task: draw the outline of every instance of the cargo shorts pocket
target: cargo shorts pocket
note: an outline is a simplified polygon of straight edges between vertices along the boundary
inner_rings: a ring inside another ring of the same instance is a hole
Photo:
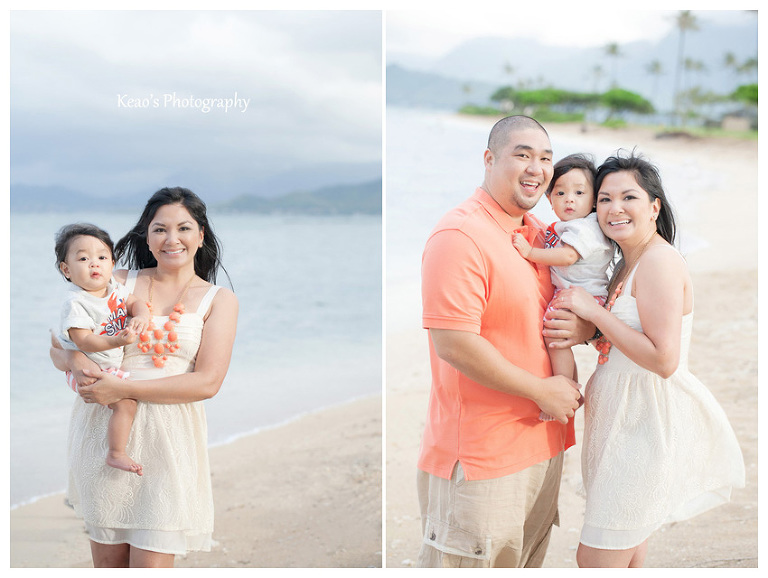
[[[423,539],[424,544],[445,553],[443,567],[490,567],[491,553],[491,537],[476,534],[428,517],[425,526],[425,533]]]

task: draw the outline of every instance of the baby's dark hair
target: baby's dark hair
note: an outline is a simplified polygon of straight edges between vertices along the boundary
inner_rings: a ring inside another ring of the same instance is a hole
[[[556,163],[553,168],[553,175],[546,193],[548,197],[553,190],[557,180],[564,175],[574,169],[580,169],[586,174],[588,179],[594,190],[597,174],[597,169],[591,156],[586,154],[577,153],[569,155],[563,158]]]
[[[55,235],[55,249],[56,261],[55,265],[57,269],[64,276],[59,264],[65,261],[70,245],[73,239],[79,236],[91,236],[101,241],[109,248],[112,259],[114,262],[114,245],[108,233],[102,229],[94,225],[87,223],[77,223],[63,226]],[[69,283],[71,280],[64,277]]]

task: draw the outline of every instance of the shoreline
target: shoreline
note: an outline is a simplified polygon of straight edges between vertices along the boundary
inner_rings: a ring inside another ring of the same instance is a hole
[[[287,422],[209,449],[215,509],[214,545],[211,552],[194,552],[176,559],[176,567],[380,567],[382,562],[382,454],[382,396],[370,395],[306,413]],[[64,503],[64,493],[56,493],[10,510],[10,567],[91,567],[90,550],[81,520]]]
[[[241,439],[257,435],[261,433],[289,425],[306,417],[319,413],[371,398],[381,397],[379,394],[364,394],[336,403],[319,407],[315,409],[302,412],[273,424],[258,427],[248,431],[231,435],[224,440],[208,444],[208,451],[234,443]],[[41,500],[52,497],[65,494],[66,488],[62,488],[42,495],[32,497],[18,503],[10,505],[10,510],[13,511],[19,508],[31,505]]]

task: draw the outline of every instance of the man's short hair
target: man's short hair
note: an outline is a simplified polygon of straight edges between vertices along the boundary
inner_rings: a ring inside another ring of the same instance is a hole
[[[509,142],[510,133],[517,131],[529,129],[540,129],[549,138],[547,131],[539,122],[530,117],[522,115],[516,115],[503,118],[494,125],[490,132],[488,142],[488,149],[495,154]]]

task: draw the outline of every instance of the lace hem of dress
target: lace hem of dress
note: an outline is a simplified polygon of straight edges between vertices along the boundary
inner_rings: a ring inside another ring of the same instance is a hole
[[[184,555],[191,551],[210,551],[212,540],[210,533],[200,534],[192,534],[182,531],[170,531],[96,527],[86,523],[86,529],[92,541],[102,544],[128,544],[133,547],[159,553],[177,555]]]

